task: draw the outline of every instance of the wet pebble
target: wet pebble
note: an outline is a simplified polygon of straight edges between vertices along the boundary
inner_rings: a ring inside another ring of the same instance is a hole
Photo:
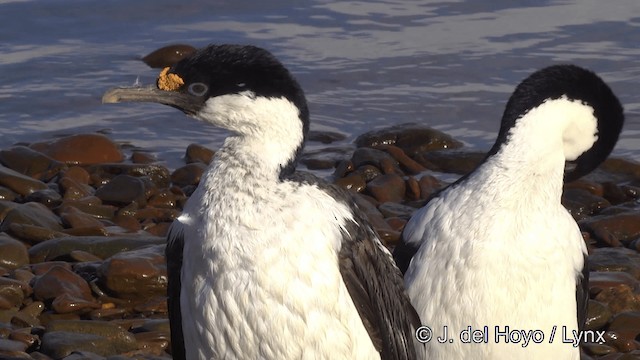
[[[0,151],[0,163],[5,166],[11,169],[28,176],[43,181],[50,181],[58,172],[63,171],[67,166],[63,163],[55,160],[44,154],[24,146],[18,146],[5,150]]]
[[[5,187],[18,194],[24,196],[28,195],[35,191],[40,190],[47,189],[47,185],[41,181],[37,180],[1,165],[0,166],[0,185]]]
[[[210,164],[215,154],[215,151],[211,149],[204,146],[197,144],[193,143],[187,146],[185,157],[185,160],[187,164],[198,162],[208,165]]]
[[[429,127],[423,124],[405,123],[378,130],[368,132],[361,135],[356,138],[355,142],[358,147],[374,147],[378,145],[394,145],[402,149],[407,155],[412,156],[420,152],[442,149],[450,149],[462,147],[462,143],[454,139],[447,134]]]
[[[563,205],[575,219],[577,221],[584,219],[587,217],[592,215],[611,205],[606,199],[592,194],[586,190],[574,188],[572,189],[568,189],[563,192],[561,201]]]
[[[150,245],[163,244],[166,242],[165,238],[152,236],[139,236],[133,235],[129,236],[97,237],[95,236],[77,237],[68,237],[52,239],[35,245],[29,249],[30,261],[33,264],[53,260],[67,256],[73,251],[78,250],[82,250],[104,259],[108,258],[118,253],[139,248]]]
[[[626,272],[636,279],[640,279],[640,254],[637,252],[629,249],[617,247],[619,248],[599,248],[594,250],[589,257],[589,266],[591,271],[617,271]]]
[[[154,187],[163,188],[168,187],[170,183],[170,174],[167,168],[158,164],[129,164],[125,163],[119,164],[102,163],[94,165],[88,167],[87,170],[90,175],[91,181],[94,186],[98,187],[105,184],[111,179],[119,175],[127,175],[135,177],[147,177],[156,186]]]
[[[592,217],[584,220],[579,223],[581,230],[589,232],[593,239],[599,240],[606,244],[628,244],[632,241],[640,237],[640,212],[629,212],[612,215]]]
[[[607,330],[614,331],[621,336],[627,339],[636,339],[637,336],[640,335],[640,311],[631,311],[627,312],[624,312],[617,314],[612,318]]]
[[[28,264],[29,264],[29,257],[27,247],[21,242],[3,233],[0,233],[0,266],[9,269],[16,269]]]
[[[346,135],[337,132],[325,131],[310,130],[307,135],[307,141],[318,142],[325,144],[329,144],[337,141],[341,141],[346,139]]]
[[[34,150],[39,151],[58,161],[72,165],[86,165],[110,162],[119,162],[123,161],[124,157],[117,144],[105,136],[100,134],[80,134],[65,137],[45,142],[35,143],[30,146]]]
[[[118,175],[109,181],[106,185],[102,186],[95,191],[95,196],[102,200],[103,203],[112,205],[121,206],[127,205],[133,202],[142,207],[145,207],[147,199],[145,185],[144,181],[137,177],[126,175]]]
[[[174,44],[172,45],[168,45],[155,50],[142,58],[143,62],[152,68],[159,68],[170,67],[197,50],[192,45],[180,44]]]
[[[186,165],[175,170],[171,175],[171,182],[175,185],[182,187],[182,186],[193,185],[197,185],[200,181],[202,174],[207,170],[207,165],[200,162],[195,162]]]
[[[0,227],[0,232],[4,232],[8,231],[11,224],[31,225],[53,230],[58,231],[63,229],[61,221],[52,211],[42,204],[33,202],[23,204],[19,205],[10,210],[4,218]]]
[[[406,190],[406,185],[404,180],[401,176],[393,174],[385,174],[377,177],[368,183],[366,187],[367,191],[377,200],[382,203],[389,202],[401,202],[404,198]]]
[[[459,174],[463,175],[469,173],[475,169],[482,161],[485,158],[486,154],[479,152],[473,152],[461,150],[444,150],[440,151],[431,151],[419,153],[415,156],[415,160],[425,167],[431,170],[441,172]]]
[[[351,160],[355,168],[359,168],[365,165],[370,165],[382,170],[384,163],[387,163],[396,168],[398,173],[400,173],[399,165],[397,161],[384,151],[370,148],[359,148],[354,151]]]
[[[52,308],[58,313],[67,313],[99,308],[100,306],[92,296],[91,291],[87,283],[83,278],[71,271],[61,266],[55,266],[42,275],[35,278],[33,289],[35,298],[42,301],[52,301]]]
[[[589,300],[588,307],[587,317],[585,321],[585,330],[597,330],[603,328],[608,322],[612,315],[612,314],[608,307],[604,304],[600,302],[593,300]]]
[[[103,228],[104,226],[101,222],[94,217],[83,212],[72,206],[68,206],[61,212],[60,217],[64,225],[69,228],[79,229],[86,228],[91,228],[95,227],[99,228]]]
[[[166,290],[167,273],[164,255],[165,245],[162,244],[129,251],[121,252],[105,260],[98,270],[100,280],[110,292],[119,297],[128,298],[152,295],[153,294],[164,294]]]
[[[351,147],[333,147],[329,148],[307,151],[301,156],[300,163],[306,166],[310,170],[334,169],[341,160],[346,159],[353,150]]]

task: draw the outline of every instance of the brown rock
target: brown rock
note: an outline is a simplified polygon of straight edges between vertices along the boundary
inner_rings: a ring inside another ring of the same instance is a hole
[[[11,169],[28,176],[43,181],[48,181],[56,175],[60,171],[66,168],[66,165],[51,158],[41,153],[24,146],[17,146],[7,150],[0,151],[0,163],[5,166]]]
[[[87,165],[123,161],[124,157],[118,146],[106,136],[98,134],[81,134],[64,137],[47,142],[35,143],[31,145],[31,148],[41,152],[56,160],[72,165]]]
[[[634,291],[640,291],[640,281],[627,272],[615,271],[596,271],[598,272],[591,271],[589,278],[589,287],[598,291],[609,287],[613,287],[622,284],[628,285]]]
[[[420,178],[419,182],[420,190],[420,199],[428,199],[432,195],[439,190],[444,187],[442,183],[438,179],[433,176],[429,175],[425,175]]]
[[[196,185],[198,184],[203,173],[206,171],[207,167],[204,163],[196,162],[195,163],[191,163],[184,166],[175,170],[171,175],[171,182],[175,185],[179,186]]]
[[[414,158],[418,163],[431,170],[440,172],[460,174],[466,174],[472,171],[483,161],[487,154],[481,152],[477,152],[450,150],[443,150],[441,151],[434,151],[422,152],[415,155]]]
[[[611,205],[606,199],[593,195],[587,191],[582,189],[568,189],[563,192],[561,202],[577,222],[578,221],[590,216]]]
[[[140,178],[145,177],[149,178],[152,183],[158,188],[164,188],[169,187],[169,170],[164,166],[157,164],[126,164],[98,164],[90,166],[87,169],[94,185],[101,185],[105,184],[111,179],[119,175],[127,175]]]
[[[91,295],[91,291],[86,281],[75,273],[59,266],[54,266],[44,274],[36,278],[33,289],[35,298],[42,301],[46,301],[53,300],[52,307],[58,313],[69,313],[88,309],[99,308],[100,306]]]
[[[89,228],[94,227],[103,228],[104,226],[100,221],[96,219],[92,216],[82,212],[76,208],[71,206],[69,206],[64,208],[60,215],[62,221],[65,226],[72,228]]]
[[[40,181],[3,166],[0,166],[0,185],[9,189],[18,194],[25,196],[37,190],[47,189],[47,185]]]
[[[612,314],[608,307],[604,304],[600,302],[593,300],[589,300],[587,317],[585,323],[585,330],[596,330],[600,329],[606,325],[609,320],[612,316]]]
[[[197,50],[193,46],[182,44],[175,44],[162,47],[148,54],[142,58],[143,62],[152,68],[159,68],[170,67],[191,54]]]
[[[24,202],[35,202],[40,203],[44,205],[49,208],[53,208],[57,206],[62,202],[62,198],[58,191],[51,189],[44,189],[42,190],[37,190],[28,195],[23,198]]]
[[[45,206],[39,203],[30,202],[30,203],[21,204],[8,212],[0,226],[0,232],[6,232],[11,224],[16,224],[33,225],[54,230],[62,230],[61,220]]]
[[[565,190],[570,189],[580,189],[585,190],[594,195],[600,197],[604,197],[604,190],[602,184],[585,180],[583,179],[579,179],[568,183],[565,183],[564,188]]]
[[[381,170],[383,160],[385,160],[391,164],[400,172],[399,166],[398,162],[394,159],[387,153],[383,151],[375,149],[369,148],[359,148],[354,151],[351,160],[355,168],[359,168],[365,165],[371,165]]]
[[[208,165],[210,164],[215,154],[213,150],[198,144],[193,143],[188,146],[186,150],[185,159],[188,164],[198,162]]]
[[[632,290],[629,286],[623,284],[615,287],[612,287],[605,289],[596,295],[595,300],[600,302],[606,304],[613,313],[619,313],[625,311],[640,311],[640,295],[634,294]]]
[[[346,140],[346,136],[344,134],[335,132],[328,131],[324,131],[310,130],[307,135],[307,141],[319,142],[325,144],[329,144],[338,141]]]
[[[588,231],[593,239],[599,240],[606,244],[616,244],[620,243],[627,244],[640,237],[640,213],[635,212],[631,213],[624,213],[606,216],[597,216],[583,220],[579,224],[583,231]]]
[[[358,147],[372,147],[383,144],[394,145],[402,149],[408,155],[412,157],[419,152],[462,147],[462,143],[455,140],[450,136],[444,133],[424,125],[412,123],[407,123],[389,127],[384,129],[371,131],[361,135],[357,138],[355,142]]]
[[[36,244],[48,240],[59,237],[67,236],[65,233],[58,231],[39,226],[25,224],[11,223],[9,226],[7,233],[30,244]]]
[[[140,249],[118,253],[103,262],[98,271],[100,280],[108,289],[119,297],[130,298],[135,298],[144,295],[163,293],[166,291],[166,279],[167,275],[164,255],[165,245],[156,245]]]
[[[3,233],[0,233],[0,266],[1,266],[7,269],[16,269],[28,264],[29,264],[29,258],[26,246],[21,242],[10,237]]]
[[[385,218],[392,217],[400,217],[408,220],[411,216],[416,210],[415,208],[400,204],[392,202],[386,202],[379,205],[378,209],[382,214]]]
[[[627,272],[636,279],[640,279],[640,254],[632,250],[624,248],[598,248],[591,253],[588,260],[590,269],[592,271],[618,271]]]
[[[145,183],[140,178],[127,175],[118,175],[112,179],[105,185],[97,189],[95,193],[95,196],[101,199],[104,203],[119,206],[123,206],[135,202],[142,207],[146,206],[146,194]]]
[[[349,160],[341,160],[336,166],[336,168],[333,174],[333,179],[338,179],[343,177],[354,170],[354,168],[353,163]]]
[[[156,157],[154,155],[144,152],[138,151],[134,151],[131,156],[131,162],[135,164],[149,164],[154,163],[158,161]]]
[[[149,199],[147,205],[150,206],[160,208],[176,208],[179,202],[184,196],[177,195],[168,189],[161,189],[154,195]]]
[[[18,194],[11,190],[3,186],[0,186],[0,200],[14,201],[18,195]],[[0,219],[1,221],[1,216]]]
[[[629,312],[625,312],[617,314],[612,318],[611,322],[608,327],[608,330],[614,331],[624,338],[634,340],[640,333],[640,311],[633,311]]]
[[[342,187],[348,190],[352,190],[356,192],[362,192],[366,187],[366,183],[362,176],[356,173],[352,173],[342,178],[337,179],[334,183],[337,185]]]
[[[352,151],[352,147],[331,147],[327,148],[306,151],[301,157],[300,162],[301,163],[311,170],[333,169],[341,161],[347,158]]]
[[[377,200],[382,203],[391,201],[392,202],[401,202],[404,198],[406,190],[406,186],[403,178],[398,175],[392,174],[385,174],[375,178],[367,184],[367,191]]]
[[[391,155],[401,166],[403,170],[410,174],[417,174],[426,170],[426,168],[405,154],[405,153],[401,148],[391,145],[383,145],[385,144],[376,146],[376,150],[377,149],[385,151]]]
[[[71,166],[67,170],[63,172],[62,177],[65,178],[69,178],[75,181],[76,183],[81,184],[88,185],[90,177],[89,173],[83,168],[78,166]]]
[[[406,179],[407,196],[409,200],[416,200],[420,199],[420,186],[417,180],[412,176],[411,176]]]
[[[65,200],[77,200],[92,196],[94,193],[94,189],[90,186],[86,184],[81,183],[70,177],[62,177],[58,183],[62,191],[63,196]]]

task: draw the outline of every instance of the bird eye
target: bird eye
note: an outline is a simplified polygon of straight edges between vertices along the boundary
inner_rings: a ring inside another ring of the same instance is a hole
[[[189,85],[188,90],[189,93],[196,96],[203,96],[208,90],[208,86],[203,83],[198,82]]]

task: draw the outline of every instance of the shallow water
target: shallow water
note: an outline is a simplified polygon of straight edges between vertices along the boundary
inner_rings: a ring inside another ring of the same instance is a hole
[[[614,153],[640,161],[640,92],[636,91],[640,72],[640,4],[637,0],[595,1],[523,1],[516,5],[471,1],[271,1],[262,3],[243,1],[188,1],[178,4],[167,1],[80,1],[68,0],[22,1],[0,0],[0,125],[2,129],[0,149],[18,142],[30,142],[72,133],[102,131],[118,141],[154,151],[171,165],[177,163],[187,145],[193,141],[217,149],[225,135],[224,131],[205,126],[171,108],[153,104],[101,105],[101,94],[112,86],[153,83],[159,71],[148,67],[138,59],[157,48],[170,44],[185,43],[198,47],[211,43],[251,43],[271,50],[297,76],[307,94],[312,114],[312,129],[336,131],[347,135],[346,144],[363,131],[409,121],[423,122],[454,135],[473,148],[487,150],[495,138],[504,104],[517,83],[536,69],[552,64],[570,62],[593,69],[605,79],[619,96],[628,114],[623,135]]]

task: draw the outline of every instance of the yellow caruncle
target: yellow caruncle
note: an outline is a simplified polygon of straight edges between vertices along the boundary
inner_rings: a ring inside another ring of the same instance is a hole
[[[166,66],[161,72],[158,78],[157,85],[159,89],[167,91],[174,91],[180,88],[184,84],[184,80],[179,76],[177,74],[169,73],[168,72],[170,68]]]

